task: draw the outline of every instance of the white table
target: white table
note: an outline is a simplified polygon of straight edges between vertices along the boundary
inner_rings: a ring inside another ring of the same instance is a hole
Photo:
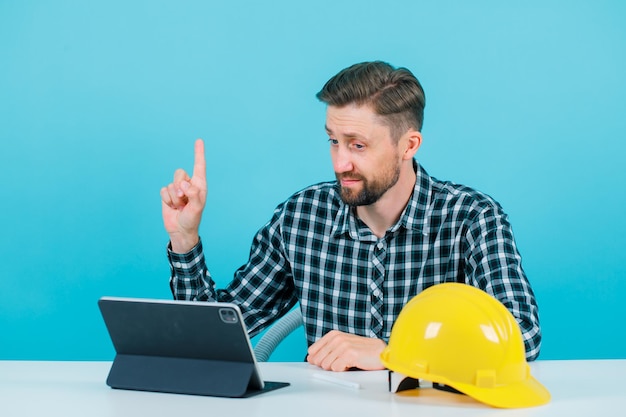
[[[549,404],[539,407],[507,410],[491,408],[465,396],[429,389],[408,391],[402,394],[388,393],[386,371],[335,373],[331,376],[360,383],[361,389],[349,388],[318,380],[311,376],[321,370],[305,363],[261,363],[263,379],[290,382],[291,386],[250,398],[236,399],[119,390],[110,389],[105,383],[111,362],[68,362],[0,361],[0,417],[40,416],[87,417],[112,416],[165,416],[169,417],[194,416],[239,417],[266,416],[329,417],[339,415],[364,417],[415,416],[489,416],[493,415],[569,417],[584,416],[626,416],[626,360],[583,360],[579,361],[539,361],[531,364],[532,374],[551,391],[552,399]]]

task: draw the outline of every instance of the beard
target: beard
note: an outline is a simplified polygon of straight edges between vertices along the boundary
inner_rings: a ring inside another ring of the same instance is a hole
[[[400,175],[400,164],[386,166],[384,171],[379,174],[375,179],[369,180],[358,174],[345,173],[341,174],[335,174],[339,183],[342,178],[347,178],[360,180],[362,185],[362,190],[356,190],[346,187],[340,187],[340,197],[345,204],[352,206],[364,206],[373,204],[379,200],[384,194],[388,190],[396,184]]]

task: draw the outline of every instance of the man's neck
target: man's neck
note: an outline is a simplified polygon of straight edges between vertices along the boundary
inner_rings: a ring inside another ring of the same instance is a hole
[[[366,206],[358,206],[356,209],[356,214],[370,229],[378,238],[382,238],[391,227],[397,222],[408,203],[414,190],[416,179],[416,174],[411,160],[410,164],[404,166],[397,183],[382,196],[376,203]]]

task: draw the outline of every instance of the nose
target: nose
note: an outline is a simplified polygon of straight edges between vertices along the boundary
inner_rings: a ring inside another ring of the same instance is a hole
[[[349,151],[344,147],[340,146],[336,146],[331,149],[331,156],[333,164],[334,171],[339,174],[352,171],[353,170],[353,166]]]

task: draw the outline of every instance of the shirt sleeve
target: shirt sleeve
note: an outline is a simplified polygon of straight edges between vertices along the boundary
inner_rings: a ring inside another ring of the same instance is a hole
[[[527,360],[532,361],[539,356],[541,341],[541,332],[536,299],[530,284],[522,267],[521,257],[516,246],[510,223],[500,206],[496,203],[493,207],[482,211],[470,227],[467,234],[469,256],[467,256],[466,277],[470,283],[482,289],[503,303],[516,319],[520,327],[525,346]]]
[[[214,283],[206,266],[201,240],[197,245],[188,252],[183,254],[172,252],[171,248],[171,244],[168,244],[167,252],[170,265],[170,287],[173,297],[177,300],[200,301],[216,301]]]
[[[239,306],[251,337],[257,334],[291,309],[297,303],[290,266],[283,249],[283,240],[280,232],[281,216],[281,206],[275,212],[272,220],[259,230],[253,240],[248,261],[237,270],[230,284],[225,289],[217,289],[206,266],[201,243],[186,254],[176,254],[168,250],[171,271],[170,286],[174,299],[231,302]]]

